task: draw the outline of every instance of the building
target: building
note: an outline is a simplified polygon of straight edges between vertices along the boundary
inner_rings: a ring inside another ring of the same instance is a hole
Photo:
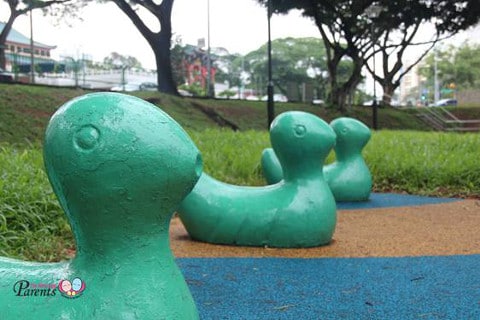
[[[420,63],[415,64],[403,77],[400,84],[399,101],[401,105],[416,105],[418,101],[421,88],[420,87],[424,81],[423,77],[419,73],[419,68]],[[413,62],[409,60],[404,64],[409,67]]]
[[[12,28],[7,38],[5,45],[6,70],[9,71],[26,72],[30,72],[31,56],[31,42],[29,38]],[[34,59],[34,64],[44,72],[52,72],[54,68],[55,62],[51,57],[51,51],[57,47],[55,46],[47,45],[39,42],[33,41]],[[5,22],[0,22],[0,33],[5,26]],[[13,67],[17,65],[17,70]]]
[[[208,54],[203,50],[197,47],[190,45],[186,45],[184,51],[185,57],[183,62],[186,73],[186,81],[188,85],[198,84],[202,88],[206,89],[206,85],[208,77]],[[215,79],[216,69],[213,65],[216,58],[214,55],[210,55],[211,62],[210,73],[210,83],[213,84],[215,83]]]

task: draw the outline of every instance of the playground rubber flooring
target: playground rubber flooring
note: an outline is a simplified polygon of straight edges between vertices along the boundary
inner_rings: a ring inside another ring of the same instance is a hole
[[[370,201],[362,203],[343,203],[338,205],[338,222],[332,243],[327,246],[305,249],[282,249],[224,246],[207,244],[191,240],[178,218],[173,218],[171,226],[171,246],[196,302],[202,319],[480,319],[480,201],[390,194],[373,194]]]

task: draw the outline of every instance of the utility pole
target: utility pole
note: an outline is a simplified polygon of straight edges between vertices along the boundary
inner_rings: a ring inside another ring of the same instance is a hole
[[[33,9],[31,9],[30,12],[30,58],[30,80],[32,84],[35,83],[35,76],[34,71],[35,73],[34,62],[34,49],[33,30],[33,19],[32,15],[33,13]]]
[[[376,54],[375,49],[377,38],[374,27],[374,21],[379,15],[382,10],[381,6],[375,4],[371,4],[366,10],[366,12],[370,20],[371,26],[372,45],[373,53],[373,72],[372,76],[373,82],[373,91],[372,114],[372,126],[374,130],[378,130],[378,108],[376,90],[376,78],[375,80],[376,72],[376,62],[375,58]]]
[[[267,11],[268,19],[268,47],[267,52],[268,50],[268,74],[267,97],[268,95],[267,102],[267,108],[268,126],[268,130],[274,118],[274,106],[273,93],[274,91],[272,77],[272,66],[271,43],[271,32],[270,21],[272,13],[271,0],[268,0],[268,7]]]
[[[438,78],[437,59],[437,51],[438,50],[434,49],[434,104],[436,105],[437,103],[440,99],[439,85]]]
[[[207,83],[206,81],[207,87],[207,97],[213,98],[214,96],[214,89],[213,91],[214,84],[212,84],[211,79],[211,57],[210,36],[210,2],[211,1],[207,0],[207,38],[208,36],[207,45]]]

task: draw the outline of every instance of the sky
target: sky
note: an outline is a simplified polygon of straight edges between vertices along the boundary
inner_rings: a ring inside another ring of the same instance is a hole
[[[52,53],[53,57],[68,56],[81,57],[83,53],[90,56],[96,61],[100,61],[114,51],[124,55],[135,56],[146,68],[156,68],[152,50],[133,24],[113,3],[103,4],[95,3],[83,9],[83,21],[73,20],[56,24],[54,19],[50,17],[44,17],[41,11],[34,11],[33,16],[34,40],[45,44],[58,46]],[[210,47],[225,47],[229,52],[244,54],[257,49],[263,44],[267,42],[267,16],[265,8],[261,7],[255,0],[210,0]],[[174,36],[181,36],[183,44],[197,44],[198,39],[203,38],[207,39],[208,19],[207,0],[174,0],[172,16],[172,25]],[[312,20],[301,17],[300,12],[296,11],[284,16],[274,16],[271,20],[271,32],[272,40],[289,36],[296,37],[319,36],[319,32]],[[14,28],[25,35],[30,37],[30,24],[28,15],[18,17],[14,24]],[[3,1],[0,5],[0,21],[6,21],[8,9]],[[154,18],[145,15],[145,20],[152,29],[160,29]]]

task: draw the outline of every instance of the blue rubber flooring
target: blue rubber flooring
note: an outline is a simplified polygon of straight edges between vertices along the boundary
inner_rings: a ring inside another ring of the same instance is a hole
[[[202,319],[480,319],[480,255],[464,256],[413,257],[403,258],[326,258],[304,259],[278,258],[181,258],[177,259],[195,300]]]
[[[337,202],[337,208],[342,210],[357,209],[385,208],[390,207],[416,206],[423,205],[435,204],[452,202],[462,200],[458,198],[441,198],[410,195],[397,194],[391,193],[371,193],[369,201],[359,202]]]

